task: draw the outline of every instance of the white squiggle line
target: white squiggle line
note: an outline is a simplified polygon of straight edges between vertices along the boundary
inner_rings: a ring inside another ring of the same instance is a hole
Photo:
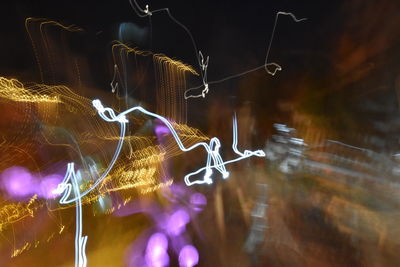
[[[104,179],[109,173],[113,167],[120,154],[125,136],[126,130],[126,126],[127,120],[123,121],[119,121],[121,127],[120,132],[120,138],[116,150],[112,159],[108,167],[92,186],[83,192],[79,193],[81,198],[85,196],[97,187]],[[54,193],[61,193],[65,190],[71,191],[70,185],[68,182],[71,176],[75,176],[75,169],[74,162],[70,162],[67,166],[67,170],[63,180],[58,186]],[[61,204],[70,204],[76,201],[77,197],[70,199],[66,199],[69,197],[70,193],[63,195],[60,201]],[[103,119],[106,118],[104,114],[99,114]],[[118,118],[122,120],[122,117]],[[66,189],[63,188],[67,187]]]
[[[151,24],[151,18],[153,14],[160,12],[166,12],[170,19],[179,26],[186,32],[190,39],[195,53],[198,64],[201,70],[202,86],[199,87],[205,86],[200,96],[206,97],[204,96],[208,93],[207,70],[209,58],[208,55],[205,61],[202,53],[197,47],[197,45],[192,34],[188,28],[174,17],[170,12],[169,8],[162,8],[150,11],[149,6],[150,5],[146,5],[144,10],[140,7],[136,0],[129,0],[130,5],[136,14],[141,18],[148,17]],[[186,91],[185,93],[185,99],[186,97]]]
[[[278,72],[276,71],[281,71],[282,67],[278,64],[274,62],[268,62],[270,52],[274,36],[275,36],[275,32],[278,21],[279,15],[284,15],[289,16],[297,23],[308,19],[304,18],[298,19],[293,13],[280,11],[276,13],[274,24],[272,31],[271,38],[268,44],[264,65],[259,66],[251,69],[237,74],[226,77],[222,79],[209,82],[203,80],[203,85],[198,86],[187,89],[184,94],[185,99],[194,98],[201,98],[199,97],[205,98],[205,94],[209,92],[209,85],[220,83],[231,79],[240,77],[250,73],[264,68],[267,73],[273,76]],[[204,86],[205,87],[201,92],[201,94],[195,95],[188,95],[188,92],[199,89]],[[275,70],[271,71],[268,68],[269,66],[273,66]],[[208,56],[207,58],[207,67],[208,65]]]
[[[205,96],[209,91],[209,86],[208,82],[207,73],[209,61],[209,57],[208,55],[205,61],[204,58],[204,57],[201,51],[199,51],[200,65],[201,66],[202,80],[204,88],[201,92],[201,95],[197,96],[200,97],[205,98]],[[187,99],[191,96],[187,97],[186,96],[187,89],[184,93],[184,98]]]
[[[75,196],[76,208],[76,221],[75,244],[75,267],[86,267],[87,263],[87,259],[85,250],[88,236],[82,236],[82,202],[81,198],[82,198],[77,180],[76,174],[73,168],[73,164],[68,164],[67,174],[63,181],[59,184],[57,188],[53,193],[64,193],[59,202],[60,204],[64,204],[69,203],[65,201],[70,195],[73,186]]]
[[[82,203],[81,199],[79,186],[76,180],[76,177],[73,177],[74,188],[75,194],[77,198],[76,209],[76,225],[75,246],[75,266],[78,267],[85,267],[87,264],[87,259],[85,250],[88,237],[89,236],[82,236]]]
[[[184,146],[177,133],[169,121],[165,118],[159,115],[146,110],[139,106],[131,108],[117,115],[111,108],[104,108],[99,99],[97,99],[92,101],[93,105],[97,110],[101,118],[108,122],[118,122],[121,127],[120,136],[116,151],[107,169],[88,190],[81,193],[77,181],[77,176],[73,162],[68,163],[66,173],[63,180],[54,191],[55,194],[63,194],[59,202],[61,204],[68,204],[76,201],[76,224],[75,247],[75,267],[85,267],[87,263],[85,249],[88,236],[82,236],[82,197],[86,195],[100,184],[112,169],[121,151],[125,135],[127,119],[125,115],[134,111],[139,111],[147,115],[161,120],[169,129],[180,149],[185,152],[192,150],[197,147],[203,146],[207,152],[207,161],[206,166],[188,174],[183,178],[187,186],[196,184],[210,184],[213,182],[211,178],[213,168],[221,173],[224,179],[229,178],[229,172],[226,170],[225,165],[253,156],[261,157],[265,157],[264,151],[260,150],[253,151],[247,150],[240,152],[237,147],[238,136],[237,131],[237,123],[236,114],[233,118],[233,136],[232,149],[240,157],[227,161],[223,161],[219,151],[221,145],[219,139],[215,137],[211,138],[210,143],[200,142],[193,145],[187,148]],[[203,180],[190,181],[190,177],[203,171],[206,171]],[[75,197],[69,200],[73,186]]]
[[[237,150],[237,121],[235,116],[233,120],[233,143],[232,147],[235,153],[241,157],[224,162],[219,152],[221,145],[219,139],[215,137],[211,138],[209,144],[202,142],[197,143],[187,148],[184,146],[177,133],[169,121],[165,118],[159,115],[146,110],[139,106],[130,108],[116,116],[113,110],[109,108],[104,108],[99,100],[93,100],[93,104],[98,111],[100,116],[105,120],[109,122],[120,122],[121,124],[127,122],[125,115],[134,111],[139,111],[147,115],[161,120],[168,128],[173,136],[178,146],[182,151],[187,152],[192,150],[200,146],[204,147],[207,153],[207,161],[206,166],[194,172],[187,174],[184,178],[186,185],[190,186],[194,184],[205,184],[203,183],[211,184],[212,182],[210,177],[212,173],[212,169],[215,169],[222,174],[223,178],[227,178],[229,174],[224,165],[234,162],[253,156],[264,157],[265,153],[261,150],[254,151],[246,150],[242,153]],[[199,173],[205,169],[205,174],[203,180],[197,180],[193,182],[190,181],[190,177]],[[104,114],[107,112],[109,117]]]
[[[151,23],[151,16],[156,13],[161,12],[166,12],[170,19],[178,25],[187,33],[191,40],[201,72],[202,85],[195,87],[187,89],[184,93],[184,97],[186,100],[190,98],[204,98],[209,91],[209,85],[214,84],[220,83],[231,79],[236,78],[261,69],[264,68],[267,73],[273,76],[278,72],[276,71],[281,71],[282,67],[278,64],[274,62],[268,62],[269,56],[270,51],[275,33],[275,31],[278,21],[280,15],[290,16],[296,23],[307,20],[307,18],[302,18],[298,19],[293,13],[280,11],[276,13],[275,19],[272,31],[271,38],[268,44],[264,65],[259,66],[251,69],[234,75],[229,76],[219,80],[208,82],[207,73],[209,59],[208,55],[204,61],[204,56],[200,50],[198,50],[197,45],[192,34],[188,28],[183,24],[176,19],[170,12],[169,8],[162,8],[150,11],[149,6],[150,5],[146,5],[144,10],[140,7],[136,0],[129,0],[131,6],[134,11],[140,18],[149,17]],[[189,92],[203,88],[200,94],[188,94]],[[268,68],[269,66],[273,66],[274,68],[271,72]]]
[[[93,105],[97,110],[101,118],[108,122],[118,122],[121,127],[120,136],[116,151],[108,167],[92,186],[83,192],[80,193],[80,197],[83,197],[89,193],[103,181],[113,167],[121,151],[125,135],[127,120],[125,115],[134,111],[138,111],[149,116],[159,119],[167,126],[174,138],[179,148],[185,152],[190,151],[200,146],[204,147],[207,153],[207,161],[206,166],[188,174],[184,178],[186,185],[190,186],[194,184],[212,184],[211,176],[213,168],[222,174],[223,178],[227,178],[229,175],[224,165],[231,163],[253,156],[264,157],[265,153],[261,150],[254,151],[246,150],[243,152],[238,151],[237,146],[237,124],[236,115],[233,119],[233,142],[232,147],[235,153],[239,155],[239,157],[228,161],[223,161],[219,151],[221,144],[219,139],[215,137],[211,138],[209,144],[203,142],[197,143],[187,148],[184,146],[177,133],[169,121],[165,118],[159,115],[146,110],[139,106],[131,108],[117,115],[112,108],[104,108],[100,101],[96,99],[97,100],[93,100]],[[75,171],[74,163],[72,162],[68,164],[66,174],[62,182],[59,186],[61,191],[67,190],[60,200],[60,204],[69,204],[76,201],[77,197],[70,199],[66,199],[70,196],[71,186],[67,183],[72,177],[76,176]],[[203,180],[198,180],[191,182],[189,178],[205,170],[205,174]]]
[[[110,83],[111,89],[112,89],[112,93],[115,93],[117,90],[119,86],[119,84],[117,80],[117,76],[118,77],[120,76],[118,68],[116,64],[114,64],[114,72],[112,80]]]
[[[275,33],[275,31],[277,24],[279,16],[279,15],[283,15],[290,16],[296,23],[299,22],[306,20],[308,19],[306,18],[297,19],[295,15],[294,14],[289,12],[285,12],[279,11],[276,15],[274,24],[271,36],[267,50],[264,66],[267,73],[273,76],[275,75],[277,71],[281,71],[282,69],[282,67],[278,64],[273,62],[269,63],[268,64],[268,59],[273,40]],[[269,65],[271,65],[275,67],[275,69],[271,72],[268,68]]]

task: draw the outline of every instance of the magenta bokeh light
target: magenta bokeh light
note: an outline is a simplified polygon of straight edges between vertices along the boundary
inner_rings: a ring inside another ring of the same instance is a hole
[[[150,267],[164,267],[169,265],[169,257],[167,253],[168,245],[168,240],[166,236],[162,233],[154,233],[149,239],[146,250],[146,254],[145,258],[146,264]]]
[[[51,199],[55,198],[59,196],[59,194],[54,193],[54,191],[63,178],[61,175],[56,174],[52,174],[45,177],[39,180],[39,175],[32,174],[29,170],[23,167],[18,166],[14,166],[9,168],[2,172],[0,176],[1,180],[1,186],[4,191],[11,197],[20,199],[25,198],[31,197],[36,194],[39,197],[47,199]]]
[[[27,169],[22,167],[15,166],[7,169],[1,174],[1,181],[3,189],[12,197],[27,197],[31,196],[35,194],[35,182],[33,177],[31,173]]]
[[[39,186],[37,188],[37,194],[41,197],[46,199],[50,199],[55,198],[60,195],[59,194],[54,192],[57,188],[58,184],[60,184],[63,178],[61,175],[56,174],[52,174],[47,176],[41,181]]]
[[[192,267],[198,264],[199,260],[199,255],[197,250],[194,246],[190,245],[185,245],[181,250],[179,254],[179,266],[182,267]]]
[[[166,228],[166,230],[170,235],[175,236],[179,235],[183,232],[184,232],[186,228],[186,223],[187,225],[190,221],[190,217],[188,213],[183,209],[180,209],[176,211],[168,218]]]
[[[203,210],[203,207],[207,204],[207,200],[205,196],[203,194],[199,193],[194,193],[190,198],[190,202],[193,206],[193,209],[197,211],[199,211]]]

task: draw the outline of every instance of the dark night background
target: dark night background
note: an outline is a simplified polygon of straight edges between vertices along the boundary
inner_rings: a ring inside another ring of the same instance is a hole
[[[307,143],[318,145],[323,139],[334,139],[345,143],[370,149],[388,155],[399,152],[400,108],[400,1],[394,0],[309,1],[303,0],[279,1],[138,1],[142,8],[148,3],[151,10],[168,7],[174,17],[191,31],[199,49],[209,58],[208,81],[214,81],[264,64],[266,51],[277,11],[291,12],[299,18],[307,18],[305,22],[295,23],[290,17],[280,16],[268,60],[279,64],[284,68],[273,77],[262,70],[218,84],[211,85],[207,97],[188,101],[188,125],[197,127],[210,136],[218,136],[229,143],[231,139],[230,121],[226,122],[234,112],[254,119],[255,127],[249,135],[250,140],[246,145],[249,149],[263,147],[273,132],[273,123],[283,123],[298,129],[297,136],[305,139]],[[25,29],[25,18],[30,17],[48,18],[66,25],[74,24],[86,30],[83,38],[70,44],[71,50],[88,61],[87,75],[82,77],[82,84],[106,93],[110,91],[109,85],[113,75],[111,52],[112,41],[118,38],[118,28],[121,23],[133,23],[145,32],[149,31],[149,19],[137,17],[127,0],[109,1],[4,1],[0,3],[0,76],[17,79],[24,82],[41,82],[31,43]],[[171,21],[165,13],[158,13],[152,16],[152,42],[127,40],[130,46],[163,54],[199,69],[190,39],[180,27]],[[294,236],[299,239],[306,239],[313,234],[314,227],[324,233],[334,231],[319,215],[294,211],[309,208],[298,202],[297,195],[288,201],[292,206],[281,216],[289,221],[292,217],[311,216],[298,224],[292,222]],[[362,256],[353,251],[341,251],[341,244],[352,244],[351,237],[332,234],[327,237],[335,245],[321,250],[336,251],[327,257],[340,255],[349,266],[363,266]],[[200,80],[190,80],[189,87],[200,85]],[[326,242],[316,230],[315,241]],[[356,251],[358,245],[348,245]],[[397,260],[392,252],[393,262]],[[303,234],[303,226],[308,232]]]
[[[212,86],[208,100],[192,101],[192,114],[196,119],[196,105],[207,105],[214,100],[234,108],[250,102],[257,117],[262,139],[268,136],[272,122],[291,123],[293,110],[300,111],[311,119],[317,128],[326,128],[330,136],[376,149],[395,151],[399,144],[393,133],[398,129],[398,110],[396,81],[397,77],[398,33],[396,10],[400,10],[398,1],[252,1],[248,2],[230,1],[150,1],[150,9],[168,7],[175,18],[188,27],[192,33],[199,49],[210,58],[208,81],[216,80],[263,64],[267,46],[277,10],[291,12],[300,18],[309,18],[305,22],[295,23],[288,17],[280,16],[269,59],[280,64],[284,69],[273,77],[261,70],[240,78]],[[118,24],[125,22],[132,22],[145,29],[149,26],[147,18],[138,18],[127,1],[10,1],[1,3],[2,13],[0,27],[1,34],[0,73],[7,77],[15,77],[29,81],[38,81],[38,75],[32,50],[24,25],[25,17],[43,17],[55,20],[67,25],[75,24],[86,30],[85,42],[76,44],[77,48],[89,60],[91,77],[87,77],[87,83],[97,88],[105,88],[112,76],[112,65],[110,61],[110,44],[117,36]],[[152,17],[153,41],[151,47],[148,42],[138,47],[162,53],[198,68],[192,46],[186,33],[169,19],[164,12]],[[361,132],[371,136],[371,143],[367,137],[361,138],[356,134]],[[282,104],[289,103],[289,110],[282,110]],[[147,3],[141,2],[142,8]]]

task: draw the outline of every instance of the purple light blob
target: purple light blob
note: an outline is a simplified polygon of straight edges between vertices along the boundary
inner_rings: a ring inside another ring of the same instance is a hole
[[[185,232],[186,223],[187,225],[190,221],[190,217],[188,213],[184,210],[183,209],[179,209],[170,216],[167,221],[166,229],[169,234],[175,236],[180,235],[184,230]]]
[[[148,267],[164,267],[169,266],[169,257],[167,253],[168,252],[162,251],[155,257],[148,254],[146,254],[146,262]]]
[[[30,172],[26,169],[22,167],[15,166],[7,169],[2,173],[1,178],[3,187],[11,197],[24,197],[31,196],[35,194],[35,182]]]
[[[194,246],[190,245],[187,245],[183,247],[179,253],[179,266],[182,267],[192,267],[198,264],[199,259],[199,255],[197,250]]]
[[[169,257],[166,251],[168,247],[168,242],[167,238],[164,234],[160,233],[154,233],[149,239],[146,250],[146,254],[145,258],[146,262],[149,267],[164,267],[169,265]]]
[[[169,134],[170,132],[169,128],[164,125],[160,125],[158,123],[155,127],[155,132],[158,138],[162,137],[164,135]]]
[[[40,185],[37,191],[37,194],[41,197],[45,198],[46,199],[51,199],[55,198],[60,195],[58,194],[53,192],[58,186],[61,182],[63,178],[61,175],[56,174],[52,174],[45,177],[40,183]]]
[[[206,204],[207,204],[207,200],[205,196],[203,194],[199,193],[194,193],[190,198],[190,203],[194,206],[194,210],[199,211],[201,211]]]
[[[159,249],[166,250],[168,247],[168,241],[166,236],[162,233],[154,233],[149,239],[147,247],[147,249],[153,250],[154,249]]]

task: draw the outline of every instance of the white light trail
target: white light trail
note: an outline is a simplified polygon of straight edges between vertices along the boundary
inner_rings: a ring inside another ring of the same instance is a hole
[[[211,176],[214,169],[221,173],[222,177],[225,179],[229,177],[229,173],[226,169],[225,165],[235,162],[254,156],[261,157],[265,157],[265,153],[261,150],[252,151],[248,150],[240,152],[237,147],[238,138],[237,129],[237,123],[236,114],[233,118],[233,136],[232,149],[239,157],[230,160],[224,161],[220,154],[220,150],[221,144],[219,139],[215,137],[211,138],[210,143],[200,142],[189,147],[185,147],[171,123],[165,118],[157,114],[151,112],[139,106],[133,107],[116,115],[113,109],[103,107],[100,100],[97,99],[92,101],[93,105],[97,110],[100,117],[107,122],[116,122],[120,124],[120,135],[117,147],[113,157],[108,167],[90,188],[81,193],[79,187],[77,180],[77,173],[73,162],[68,163],[66,173],[63,180],[54,191],[55,194],[63,194],[59,202],[61,204],[69,204],[76,201],[76,224],[75,247],[75,267],[85,267],[87,263],[85,248],[88,236],[82,236],[82,198],[96,188],[104,179],[109,174],[120,154],[125,136],[127,120],[126,115],[132,112],[137,111],[160,120],[167,126],[180,149],[185,152],[190,151],[198,147],[203,147],[207,153],[207,157],[206,166],[188,174],[184,178],[186,185],[191,186],[195,184],[209,184],[213,183]],[[202,179],[191,181],[191,177],[204,171],[205,173]],[[72,187],[74,190],[74,197],[71,198]]]
[[[58,186],[56,190],[52,193],[60,194],[58,193],[64,193],[59,202],[61,204],[65,204],[70,203],[65,200],[70,196],[73,187],[75,196],[74,200],[76,203],[76,221],[75,244],[75,267],[86,267],[87,263],[87,259],[85,250],[88,236],[82,236],[82,203],[80,191],[73,165],[74,164],[69,163],[67,169],[67,174],[63,180]]]
[[[261,150],[252,151],[248,150],[241,152],[237,149],[237,120],[235,115],[233,119],[233,138],[232,149],[239,157],[226,161],[223,160],[220,154],[220,150],[221,144],[219,139],[215,137],[211,138],[210,143],[200,142],[189,147],[185,147],[171,123],[165,118],[157,114],[151,112],[139,106],[133,107],[117,115],[115,113],[113,109],[104,107],[98,99],[93,100],[93,105],[97,110],[100,117],[107,122],[116,122],[120,124],[120,135],[117,147],[113,157],[107,168],[91,187],[80,193],[80,197],[84,197],[98,186],[110,172],[119,156],[121,151],[125,136],[127,120],[126,115],[132,112],[137,111],[160,120],[167,126],[180,149],[184,152],[190,151],[198,147],[203,147],[207,153],[207,159],[206,166],[199,169],[186,175],[184,178],[186,185],[190,186],[194,184],[212,184],[211,175],[214,169],[221,173],[224,179],[229,176],[229,172],[226,170],[225,165],[253,156],[261,157],[265,157],[265,153]],[[58,192],[63,192],[66,190],[60,201],[61,204],[69,204],[78,200],[78,196],[68,199],[70,195],[71,186],[68,182],[72,177],[76,177],[74,162],[69,162],[63,182],[59,186]],[[197,174],[205,170],[205,174],[202,180],[189,181],[191,177]]]
[[[161,8],[150,11],[149,5],[146,5],[144,9],[140,7],[136,0],[129,0],[131,6],[135,13],[141,18],[148,17],[151,24],[151,17],[155,14],[161,12],[166,12],[170,19],[184,30],[190,38],[192,43],[201,72],[202,85],[190,88],[185,91],[184,96],[186,100],[190,98],[204,98],[209,91],[209,85],[220,83],[231,79],[240,77],[263,68],[269,74],[273,76],[278,72],[282,70],[282,67],[278,64],[274,62],[269,62],[269,55],[274,37],[279,15],[290,16],[295,23],[307,20],[307,18],[302,18],[298,19],[293,13],[289,12],[278,11],[276,14],[271,36],[267,48],[264,64],[260,66],[223,78],[219,80],[208,82],[207,73],[209,59],[208,55],[205,61],[203,55],[198,48],[193,35],[188,28],[173,16],[168,8]],[[200,93],[191,93],[200,89],[203,88]]]
[[[264,64],[260,66],[250,69],[246,71],[223,78],[222,79],[208,82],[207,77],[207,69],[209,60],[208,56],[204,64],[204,59],[200,50],[198,59],[202,72],[202,78],[203,84],[199,86],[190,88],[185,91],[184,95],[185,99],[194,98],[205,98],[205,96],[209,91],[209,85],[216,84],[232,79],[240,77],[259,70],[264,68],[267,73],[273,76],[278,72],[282,70],[282,67],[278,64],[274,62],[269,62],[269,56],[277,25],[279,16],[281,15],[290,16],[296,23],[301,22],[307,20],[307,18],[298,19],[293,13],[280,11],[276,13],[276,14],[271,36],[270,40],[268,44]],[[192,94],[191,91],[196,91],[204,86],[200,94]],[[272,66],[272,70],[268,69]]]
[[[185,147],[179,137],[178,134],[169,121],[165,118],[159,115],[146,110],[139,106],[133,107],[117,115],[115,113],[111,108],[104,108],[99,100],[93,100],[93,104],[99,113],[100,117],[109,122],[119,122],[121,125],[121,129],[127,122],[126,115],[132,112],[137,111],[160,120],[167,126],[176,142],[178,146],[183,152],[187,152],[201,146],[207,151],[207,161],[206,166],[188,174],[184,178],[186,185],[190,186],[194,184],[205,184],[203,183],[211,184],[212,182],[211,178],[212,170],[214,169],[220,172],[225,180],[225,178],[229,177],[229,172],[226,170],[225,165],[253,156],[264,157],[265,153],[261,150],[254,151],[246,150],[243,153],[237,150],[237,124],[236,115],[233,119],[233,142],[232,147],[235,153],[239,155],[239,157],[228,161],[223,161],[219,151],[221,144],[219,139],[215,137],[211,138],[210,143],[200,142],[189,147]],[[189,178],[193,176],[205,170],[205,174],[202,180],[196,180],[191,182]],[[116,154],[121,153],[118,150]],[[120,141],[124,139],[121,137]]]

